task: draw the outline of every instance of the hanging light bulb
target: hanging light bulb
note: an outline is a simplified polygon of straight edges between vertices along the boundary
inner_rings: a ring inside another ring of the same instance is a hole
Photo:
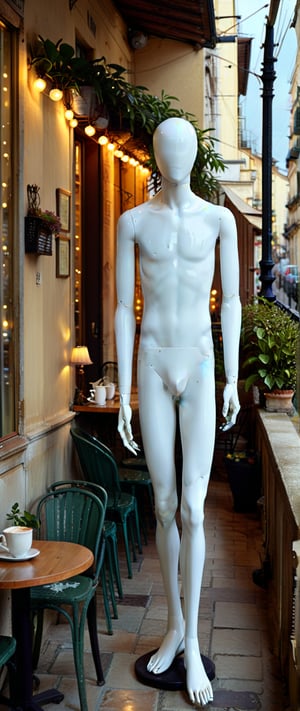
[[[66,120],[72,121],[70,120],[72,120],[74,116],[74,112],[72,110],[68,105],[65,111],[65,116]]]
[[[56,87],[52,89],[51,89],[49,93],[49,96],[52,101],[57,102],[63,98],[63,91]]]
[[[114,152],[114,156],[117,158],[118,158],[122,159],[123,155],[124,155],[122,150],[118,149],[117,148]]]
[[[70,121],[70,127],[75,128],[76,128],[78,124],[78,120],[76,118],[72,118]]]
[[[85,132],[87,136],[91,137],[95,134],[96,130],[91,124],[88,124],[84,129]]]
[[[112,143],[108,143],[107,148],[109,151],[113,151],[115,147],[116,146]]]
[[[108,143],[108,139],[107,136],[103,135],[99,137],[98,142],[99,144],[103,146],[107,144]]]
[[[46,81],[43,77],[39,76],[34,80],[34,87],[37,91],[41,93],[45,90],[46,86]]]
[[[129,156],[126,154],[122,156],[122,159],[121,157],[122,162],[127,163],[129,160]]]

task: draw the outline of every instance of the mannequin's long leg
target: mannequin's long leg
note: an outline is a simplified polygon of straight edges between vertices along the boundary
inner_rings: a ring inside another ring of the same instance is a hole
[[[184,396],[180,410],[180,423],[183,451],[183,477],[181,510],[182,520],[182,538],[180,560],[184,597],[184,611],[186,624],[185,635],[185,663],[187,678],[187,688],[191,701],[205,705],[212,699],[212,688],[202,663],[198,639],[198,619],[200,595],[205,557],[204,514],[204,503],[207,491],[214,444],[215,404],[214,402],[212,370],[203,364],[201,371],[202,378],[197,378],[195,382],[190,383]]]
[[[176,414],[173,400],[170,394],[163,386],[159,377],[148,369],[141,387],[140,410],[140,420],[144,450],[154,489],[157,524],[156,535],[156,542],[167,601],[168,611],[167,632],[157,653],[152,656],[148,664],[148,670],[158,674],[168,669],[177,653],[183,649],[184,626],[178,583],[178,573],[180,542],[178,530],[175,517],[177,509],[176,477],[174,462],[174,452],[176,425]]]

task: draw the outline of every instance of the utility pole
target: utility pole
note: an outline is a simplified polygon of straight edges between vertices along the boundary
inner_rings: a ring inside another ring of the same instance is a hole
[[[262,78],[263,89],[262,93],[263,103],[262,126],[262,258],[260,262],[260,275],[261,287],[260,296],[262,296],[270,301],[274,301],[276,297],[273,292],[272,285],[274,278],[272,271],[274,265],[272,257],[272,114],[273,86],[276,76],[274,66],[274,26],[280,2],[280,0],[271,0],[266,25]]]

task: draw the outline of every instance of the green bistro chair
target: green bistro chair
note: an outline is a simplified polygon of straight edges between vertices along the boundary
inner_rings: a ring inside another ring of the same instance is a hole
[[[66,618],[70,625],[72,636],[74,660],[79,692],[81,711],[88,711],[85,686],[84,669],[84,630],[86,618],[88,622],[92,651],[97,677],[97,683],[101,685],[104,681],[98,642],[96,615],[96,589],[98,585],[103,561],[104,550],[101,542],[106,506],[91,490],[68,486],[49,492],[40,499],[37,508],[37,515],[41,523],[38,534],[41,539],[66,541],[80,544],[89,548],[94,553],[94,564],[92,569],[62,582],[61,586],[56,584],[31,588],[31,604],[33,615],[37,614],[37,626],[34,640],[33,655],[34,669],[38,661],[43,629],[43,609],[55,610]]]
[[[106,617],[107,630],[109,634],[113,634],[109,603],[107,591],[107,584],[109,589],[114,619],[118,619],[118,613],[114,587],[115,585],[120,599],[124,598],[119,564],[117,541],[117,527],[115,522],[105,519],[103,527],[104,563],[101,569],[101,579],[105,617]],[[89,489],[97,496],[99,497],[106,506],[107,502],[107,494],[101,486],[85,480],[61,480],[53,483],[48,487],[48,491],[54,491],[62,487],[66,487],[70,486]]]
[[[150,526],[155,526],[154,503],[153,489],[151,480],[145,458],[141,456],[124,459],[118,467],[118,473],[120,482],[121,490],[131,494],[136,497],[140,524],[144,537],[144,543],[147,544],[147,514],[148,514]],[[84,437],[97,443],[110,457],[115,458],[110,448],[101,441],[95,436],[83,430],[77,426],[76,431]]]
[[[13,656],[15,652],[16,646],[16,642],[14,638],[15,637],[0,635],[0,667],[8,666],[7,667],[9,675],[10,687],[12,682],[12,671],[14,666],[13,663]],[[0,705],[4,705],[9,707],[12,709],[14,708],[10,699],[6,697],[0,692]]]
[[[129,543],[129,539],[131,540],[133,556],[133,560],[136,560],[135,545],[135,537],[137,542],[138,551],[142,552],[139,522],[137,503],[136,497],[121,490],[118,467],[117,463],[110,450],[105,451],[97,439],[85,433],[80,428],[72,427],[70,431],[72,437],[78,454],[80,464],[86,481],[93,482],[99,484],[107,491],[108,495],[107,511],[106,516],[121,525],[123,534],[128,573],[128,577],[132,579],[132,570]]]
[[[121,489],[124,492],[130,493],[136,497],[140,524],[144,537],[144,542],[147,546],[147,519],[146,512],[150,514],[149,517],[154,525],[154,501],[152,484],[149,472],[144,457],[131,457],[123,460],[118,467],[118,471]],[[102,442],[98,438],[94,438],[102,449],[109,457],[115,458],[109,447]],[[147,501],[144,500],[147,495]]]
[[[153,488],[149,472],[147,466],[145,458],[136,456],[123,459],[119,468],[119,474],[122,491],[129,491],[136,496],[138,505],[139,517],[144,537],[145,544],[147,544],[147,534],[148,530],[147,523],[147,514],[149,521],[150,527],[155,525]]]

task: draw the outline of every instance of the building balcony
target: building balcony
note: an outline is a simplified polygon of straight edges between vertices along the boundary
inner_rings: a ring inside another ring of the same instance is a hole
[[[300,647],[300,590],[299,586],[300,564],[300,491],[299,483],[300,441],[299,423],[295,423],[288,415],[257,410],[256,437],[257,448],[260,453],[262,469],[264,500],[263,524],[264,528],[264,563],[268,596],[268,604],[271,639],[271,649],[279,660],[281,672],[289,690],[290,706],[291,711],[296,711],[299,707],[300,696],[299,675]]]

